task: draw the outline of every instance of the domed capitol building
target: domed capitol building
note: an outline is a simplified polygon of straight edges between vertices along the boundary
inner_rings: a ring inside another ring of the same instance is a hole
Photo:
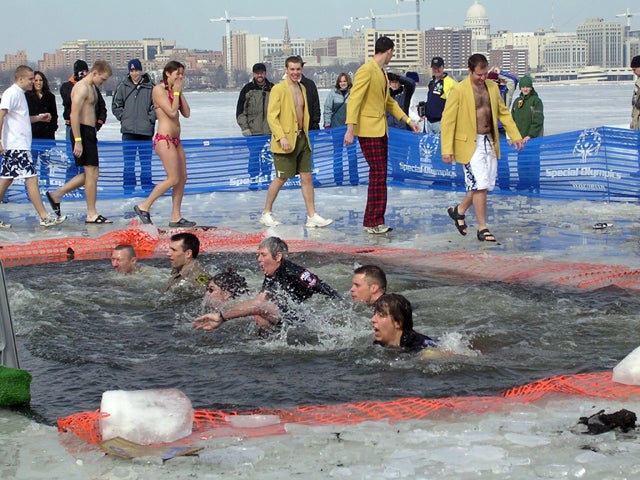
[[[480,53],[488,55],[490,44],[490,22],[485,8],[480,4],[478,0],[475,0],[473,4],[468,8],[464,24],[464,29],[472,31],[471,48],[474,53]]]

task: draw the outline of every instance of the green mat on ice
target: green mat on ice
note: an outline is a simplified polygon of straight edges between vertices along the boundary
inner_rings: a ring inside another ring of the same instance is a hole
[[[30,393],[30,385],[32,378],[31,374],[24,370],[5,367],[0,365],[0,407],[7,407],[25,405],[29,404],[31,396]]]

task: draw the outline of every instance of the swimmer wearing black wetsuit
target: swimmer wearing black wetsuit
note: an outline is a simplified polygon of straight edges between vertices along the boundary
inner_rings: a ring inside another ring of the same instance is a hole
[[[433,348],[437,347],[437,342],[425,335],[419,333],[413,330],[403,331],[400,341],[400,348],[401,348],[408,352],[417,352],[427,348]],[[385,345],[382,343],[374,340],[374,344],[381,345]]]
[[[287,259],[282,259],[279,266],[272,275],[265,275],[262,287],[262,291],[266,293],[268,299],[276,305],[282,313],[285,321],[289,322],[301,320],[296,315],[289,311],[288,299],[300,303],[310,298],[313,294],[318,293],[333,298],[340,298],[340,294],[329,285],[307,269],[292,262]]]

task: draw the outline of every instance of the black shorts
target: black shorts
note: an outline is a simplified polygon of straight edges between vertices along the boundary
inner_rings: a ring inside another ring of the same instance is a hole
[[[97,132],[95,127],[81,124],[80,127],[80,131],[82,140],[83,152],[81,156],[75,158],[75,163],[76,167],[93,166],[99,166],[99,162],[97,142]],[[71,142],[72,149],[75,142],[72,137]]]

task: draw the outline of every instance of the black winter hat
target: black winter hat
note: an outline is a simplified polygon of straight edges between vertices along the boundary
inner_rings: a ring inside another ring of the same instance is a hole
[[[83,60],[78,59],[80,60],[76,60],[73,67],[74,71],[74,75],[76,75],[80,72],[89,70],[88,64]]]

